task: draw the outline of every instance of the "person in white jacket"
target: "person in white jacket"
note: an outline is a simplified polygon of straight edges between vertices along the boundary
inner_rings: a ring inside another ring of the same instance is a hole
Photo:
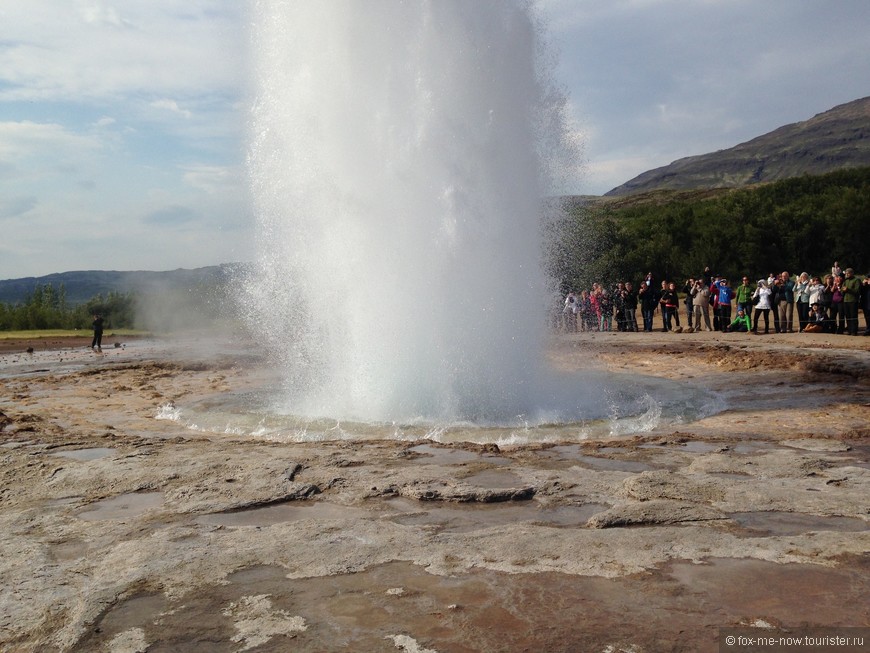
[[[799,323],[799,331],[803,331],[808,321],[808,316],[810,307],[809,296],[810,277],[807,272],[802,272],[795,284],[794,291],[795,305],[797,310]]]
[[[758,334],[759,317],[763,316],[765,325],[764,334],[769,333],[769,316],[771,308],[771,291],[765,280],[759,280],[757,286],[752,296],[755,307],[753,323],[753,333]]]
[[[818,275],[811,278],[808,288],[808,302],[810,306],[819,302],[820,294],[824,287]]]

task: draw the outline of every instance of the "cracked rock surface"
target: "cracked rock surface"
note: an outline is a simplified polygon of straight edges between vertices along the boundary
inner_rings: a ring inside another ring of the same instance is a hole
[[[870,339],[795,335],[752,338],[739,334],[602,334],[555,336],[547,353],[552,366],[567,372],[583,368],[663,377],[725,398],[725,409],[696,421],[610,436],[498,445],[367,438],[292,442],[204,430],[160,415],[193,402],[218,401],[229,393],[256,393],[266,382],[267,355],[254,344],[199,348],[196,341],[136,342],[98,356],[62,343],[30,353],[0,352],[0,651],[423,651],[546,650],[717,651],[717,628],[761,623],[776,627],[869,625],[870,560]]]

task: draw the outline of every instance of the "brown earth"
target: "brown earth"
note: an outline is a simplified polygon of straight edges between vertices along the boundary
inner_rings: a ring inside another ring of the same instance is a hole
[[[93,339],[92,333],[87,335],[75,336],[48,336],[18,337],[10,338],[0,337],[0,354],[26,353],[29,347],[37,351],[55,351],[80,348],[89,348]],[[113,348],[116,342],[120,344],[134,342],[144,339],[144,336],[118,336],[112,333],[108,333],[103,335],[103,345],[107,348]]]
[[[870,338],[801,334],[790,335],[595,333],[555,336],[547,353],[553,367],[660,377],[724,399],[723,410],[689,423],[655,425],[620,435],[503,445],[381,439],[304,442],[196,430],[172,411],[264,386],[267,353],[248,343],[188,340],[109,343],[99,355],[83,339],[48,343],[27,355],[28,342],[0,344],[0,651],[439,651],[588,651],[603,652],[718,651],[719,628],[744,627],[763,634],[805,628],[870,627],[870,500]]]

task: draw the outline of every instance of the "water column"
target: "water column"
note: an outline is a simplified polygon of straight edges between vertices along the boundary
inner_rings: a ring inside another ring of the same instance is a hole
[[[322,0],[260,1],[252,5],[256,100],[252,112],[248,166],[258,222],[258,261],[246,287],[250,317],[282,371],[284,409],[300,415],[362,421],[504,422],[528,411],[529,389],[540,363],[547,293],[540,263],[540,217],[545,181],[541,143],[557,97],[542,76],[541,31],[529,3],[519,0]]]

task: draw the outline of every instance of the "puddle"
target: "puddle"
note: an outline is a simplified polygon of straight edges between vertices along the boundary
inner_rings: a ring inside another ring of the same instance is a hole
[[[558,445],[545,450],[541,452],[541,456],[563,460],[572,460],[581,455],[583,450],[581,446],[577,445]]]
[[[367,651],[379,653],[428,649],[442,653],[473,653],[479,651],[718,651],[718,628],[756,619],[793,626],[833,626],[865,622],[866,588],[870,579],[870,563],[855,558],[836,568],[812,565],[780,564],[748,559],[716,559],[700,564],[678,561],[643,576],[611,579],[552,573],[510,574],[480,569],[448,576],[435,576],[408,562],[393,562],[350,574],[311,578],[286,578],[299,570],[277,566],[253,566],[229,575],[224,583],[206,587],[166,606],[158,595],[129,599],[110,609],[73,649],[73,653],[108,650],[113,636],[135,626],[142,629],[149,653],[191,652],[230,653],[246,648],[226,608],[246,597],[267,595],[272,616],[278,620],[294,615],[304,619],[306,630],[289,635],[269,635],[255,650],[306,653],[326,651]],[[394,644],[399,635],[407,637],[402,647]]]
[[[63,542],[52,544],[49,549],[49,554],[52,560],[57,561],[69,561],[79,559],[85,557],[88,551],[88,547],[87,543],[81,540],[74,539]]]
[[[781,623],[785,626],[815,626],[865,623],[866,589],[870,579],[870,567],[867,560],[851,561],[848,567],[828,568],[815,565],[779,564],[751,559],[709,559],[702,564],[679,562],[669,565],[670,576],[701,599],[696,609],[710,609],[710,616],[718,625],[733,625],[754,618]],[[856,599],[858,604],[849,604]]]
[[[432,447],[434,446],[424,444],[410,448],[409,451],[423,455],[418,458],[414,458],[413,462],[427,464],[442,464],[446,465],[457,464],[461,464],[474,461],[481,459],[479,454],[459,449]]]
[[[245,585],[256,585],[279,581],[283,578],[287,578],[287,571],[279,567],[268,565],[257,565],[239,570],[228,575],[225,579],[230,583]]]
[[[835,457],[840,459],[838,466],[845,466],[860,467],[866,469],[870,469],[870,445],[866,445],[854,444],[849,452],[846,452],[834,454]]]
[[[658,468],[643,462],[622,460],[588,455],[583,453],[583,448],[577,445],[562,445],[553,447],[544,454],[562,460],[579,462],[592,468],[609,471],[640,472],[657,469]],[[609,448],[624,453],[624,451],[617,448]],[[600,453],[605,449],[599,449]]]
[[[99,619],[96,626],[73,650],[82,652],[119,650],[130,651],[143,651],[147,649],[138,647],[119,647],[118,637],[132,629],[140,629],[145,633],[152,629],[157,634],[160,630],[159,624],[163,614],[168,608],[168,600],[161,594],[147,594],[125,599],[110,607]],[[179,651],[205,650],[185,646],[177,649]],[[147,647],[149,652],[157,649]]]
[[[117,450],[113,448],[96,447],[74,450],[70,450],[54,452],[48,455],[59,457],[69,458],[81,461],[90,461],[105,457],[115,453]]]
[[[309,502],[295,501],[244,510],[207,514],[196,519],[198,523],[231,527],[262,527],[287,522],[308,519],[331,520],[349,520],[370,517],[375,518],[376,514],[364,508],[344,506],[323,501]]]
[[[640,462],[619,460],[581,455],[574,458],[579,462],[594,468],[608,471],[641,472],[656,469],[656,467]]]
[[[756,442],[743,442],[732,446],[731,451],[738,454],[749,454],[772,450],[778,448],[776,444],[769,442],[760,441]]]
[[[542,508],[536,501],[522,502],[507,502],[488,504],[466,503],[433,505],[430,501],[424,504],[408,499],[400,498],[387,501],[387,506],[401,514],[388,518],[394,522],[403,525],[432,527],[440,532],[463,533],[518,522],[531,522],[556,527],[584,527],[589,518],[610,508],[608,504],[587,504],[579,506],[558,506],[550,508]]]
[[[779,535],[797,535],[814,531],[837,531],[854,532],[870,530],[870,524],[858,518],[854,518],[834,516],[820,516],[803,513],[795,513],[771,511],[735,513],[728,516],[745,529],[752,532],[754,536]]]
[[[419,464],[458,465],[473,462],[479,462],[483,461],[496,464],[509,464],[511,461],[505,458],[496,456],[486,456],[473,452],[459,449],[435,447],[427,444],[423,444],[410,448],[409,451],[423,455],[413,458],[412,462]]]
[[[507,489],[524,487],[522,479],[514,473],[503,470],[485,470],[461,479],[465,483],[478,487],[488,489]]]
[[[648,444],[640,445],[641,449],[676,450],[692,453],[709,453],[722,451],[725,445],[721,443],[711,443],[700,441],[689,441],[684,443],[662,444]]]
[[[164,492],[147,492],[139,493],[133,492],[124,494],[97,502],[87,510],[78,514],[79,518],[87,521],[110,520],[123,520],[140,515],[152,508],[159,506],[163,503]]]

